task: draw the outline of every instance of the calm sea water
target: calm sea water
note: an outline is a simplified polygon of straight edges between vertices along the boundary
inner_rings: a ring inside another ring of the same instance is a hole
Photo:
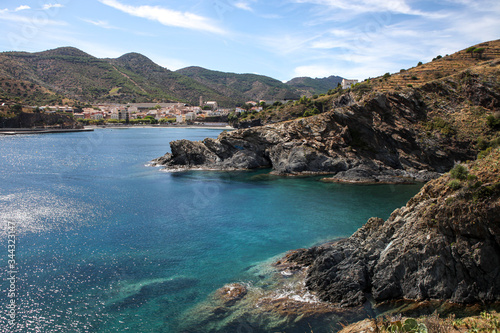
[[[348,236],[373,216],[386,218],[419,190],[420,186],[363,186],[320,183],[317,178],[282,178],[268,176],[266,170],[255,172],[200,172],[168,173],[146,166],[148,161],[169,151],[169,141],[183,138],[194,140],[217,136],[220,131],[207,129],[106,129],[93,132],[28,136],[0,136],[0,276],[2,283],[0,332],[175,332],[180,316],[226,283],[251,280],[248,267],[295,248],[311,246],[334,238]],[[17,271],[9,273],[8,233],[16,235],[15,260]],[[9,325],[7,304],[13,299],[16,303],[16,326]],[[15,298],[9,298],[10,276],[15,276]]]

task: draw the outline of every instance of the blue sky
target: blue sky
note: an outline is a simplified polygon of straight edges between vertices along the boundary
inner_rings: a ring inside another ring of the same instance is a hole
[[[197,0],[170,1],[148,0],[35,0],[3,0],[0,4],[0,51],[22,51],[35,52],[65,46],[73,46],[99,58],[116,57],[129,52],[140,52],[167,69],[174,70],[189,66],[199,66],[214,70],[239,73],[255,73],[270,76],[283,81],[299,76],[322,77],[337,75],[348,78],[363,79],[414,66],[420,61],[427,62],[439,54],[445,55],[481,42],[500,38],[500,0],[454,0],[432,1],[394,0]]]

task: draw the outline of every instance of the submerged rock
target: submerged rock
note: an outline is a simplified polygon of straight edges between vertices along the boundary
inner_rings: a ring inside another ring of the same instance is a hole
[[[232,305],[244,297],[247,293],[247,288],[241,284],[236,283],[227,285],[217,291],[215,297],[221,300],[226,307]]]
[[[185,314],[179,332],[186,332],[276,332],[280,331],[293,332],[309,332],[313,326],[315,332],[331,332],[333,328],[340,329],[340,322],[353,322],[364,318],[367,314],[364,308],[342,309],[332,304],[320,300],[306,289],[304,283],[304,269],[289,267],[286,263],[273,268],[266,265],[266,272],[256,272],[260,276],[266,275],[259,283],[246,285],[235,283],[223,286],[212,295],[203,303],[198,305]],[[281,274],[286,271],[292,274]]]

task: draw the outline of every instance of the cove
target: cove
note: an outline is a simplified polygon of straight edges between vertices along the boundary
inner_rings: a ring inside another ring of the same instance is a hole
[[[226,284],[236,282],[257,282],[260,274],[255,268],[289,250],[310,246],[350,235],[374,215],[386,219],[393,210],[401,206],[419,190],[422,185],[351,185],[320,182],[317,177],[297,178],[269,176],[267,170],[236,172],[195,171],[169,173],[145,164],[168,151],[170,141],[179,139],[198,140],[219,135],[220,129],[141,129],[99,129],[94,132],[56,134],[52,135],[0,137],[0,211],[1,219],[0,244],[7,249],[9,222],[16,225],[16,252],[18,268],[16,325],[19,332],[53,331],[60,332],[178,332],[184,315],[201,303],[212,293]],[[2,291],[7,289],[7,269],[1,269]],[[0,255],[0,266],[7,267],[8,257],[6,251]],[[7,327],[6,318],[1,318],[0,327]],[[7,304],[7,294],[2,294],[2,304]]]

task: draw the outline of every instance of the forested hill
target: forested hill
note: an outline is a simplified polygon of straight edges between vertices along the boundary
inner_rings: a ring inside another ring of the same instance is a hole
[[[235,106],[251,100],[278,100],[299,98],[303,89],[299,89],[266,76],[251,74],[238,74],[218,72],[198,67],[190,67],[175,72],[158,65],[144,55],[137,53],[129,53],[115,59],[100,59],[75,48],[64,47],[37,53],[17,52],[8,52],[0,53],[0,98],[20,100],[24,104],[38,105],[67,102],[71,101],[85,103],[110,102],[117,103],[177,101],[198,105],[200,96],[205,100],[215,100],[222,106]]]
[[[259,100],[283,100],[296,99],[300,98],[300,93],[295,89],[280,81],[266,76],[254,74],[236,74],[210,70],[199,67],[188,67],[183,69],[178,70],[177,73],[187,76],[218,91],[220,91],[234,99]]]

